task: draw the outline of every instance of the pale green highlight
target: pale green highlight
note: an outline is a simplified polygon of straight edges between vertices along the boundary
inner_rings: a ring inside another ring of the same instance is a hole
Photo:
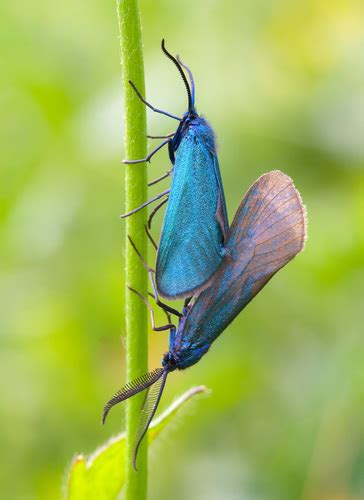
[[[137,0],[118,0],[117,9],[119,25],[122,69],[122,82],[124,101],[125,157],[129,159],[137,159],[145,157],[147,144],[146,133],[146,112],[144,104],[139,100],[129,83],[131,79],[144,96],[145,90],[142,36],[139,4]],[[128,241],[127,234],[132,238],[142,255],[147,259],[147,239],[144,227],[146,220],[146,211],[142,210],[126,220],[125,235],[125,247],[126,264],[125,283],[126,287],[125,296],[126,361],[127,379],[129,381],[148,371],[147,313],[145,306],[139,298],[128,290],[128,285],[137,290],[145,296],[147,292],[147,275],[138,257]],[[138,473],[133,469],[132,460],[133,447],[143,396],[142,394],[127,400],[126,417],[126,500],[145,500],[147,495],[147,439],[142,443],[138,456]],[[125,210],[130,211],[147,200],[147,165],[142,163],[135,165],[125,165]]]

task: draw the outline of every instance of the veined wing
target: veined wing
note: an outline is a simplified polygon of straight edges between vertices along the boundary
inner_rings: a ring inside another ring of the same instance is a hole
[[[182,346],[194,348],[211,343],[217,337],[264,286],[274,274],[303,249],[306,236],[306,227],[305,210],[301,198],[292,181],[288,176],[278,171],[272,171],[260,177],[249,190],[238,209],[230,229],[226,245],[227,253],[218,271],[215,275],[209,287],[200,294],[188,314],[180,340]]]
[[[225,201],[216,153],[208,147],[203,136],[198,134],[198,129],[189,131],[182,141],[177,151],[170,194],[158,250],[156,269],[156,282],[159,293],[164,297],[173,299],[191,296],[206,285],[208,281],[217,270],[222,261],[224,240],[227,232],[228,224]]]

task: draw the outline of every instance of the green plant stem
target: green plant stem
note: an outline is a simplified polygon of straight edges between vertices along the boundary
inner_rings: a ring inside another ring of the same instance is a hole
[[[127,159],[138,159],[146,156],[146,113],[145,106],[138,98],[128,82],[131,79],[141,93],[145,95],[144,70],[141,25],[138,0],[117,0],[117,7],[120,35],[122,70],[122,82],[124,99],[125,155]],[[140,299],[126,288],[125,303],[126,350],[127,354],[126,364],[127,380],[129,381],[148,371],[147,310]],[[147,495],[147,439],[144,439],[138,454],[138,472],[134,471],[132,464],[132,456],[134,440],[144,394],[128,399],[126,410],[126,500],[145,500]],[[126,211],[130,211],[147,200],[147,167],[145,163],[133,165],[125,165],[125,187]],[[126,238],[126,284],[137,290],[145,296],[147,295],[147,274],[134,250]],[[147,259],[147,239],[144,227],[147,212],[143,210],[126,219],[126,236],[130,235],[142,255]]]

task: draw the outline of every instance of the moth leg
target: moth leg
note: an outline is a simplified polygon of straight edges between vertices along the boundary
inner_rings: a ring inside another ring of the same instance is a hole
[[[121,217],[122,219],[128,217],[133,214],[136,213],[155,201],[156,201],[164,196],[168,195],[170,191],[170,189],[167,189],[153,198],[144,203],[138,207],[124,214],[120,215],[120,219]]]
[[[123,160],[123,163],[126,164],[135,164],[145,162],[150,162],[150,159],[163,147],[168,144],[171,140],[172,139],[168,138],[157,146],[152,152],[148,154],[145,158],[136,160]]]
[[[154,298],[157,305],[165,311],[167,311],[181,319],[182,315],[180,312],[166,304],[161,301],[158,294],[155,283],[154,278],[152,275],[150,275],[153,292]]]
[[[175,115],[171,114],[167,112],[154,107],[142,97],[141,93],[138,90],[134,84],[131,80],[129,80],[129,84],[130,84],[141,101],[148,107],[153,111],[167,116],[178,121],[181,121],[181,118]]]
[[[170,176],[172,171],[172,169],[170,169],[164,174],[158,178],[153,180],[148,183],[148,187],[149,187],[156,184],[166,178]]]
[[[192,300],[192,296],[187,298],[186,298],[184,303],[184,307],[188,308],[186,307],[188,307],[191,300]]]
[[[160,208],[168,201],[169,197],[168,195],[163,201],[156,206],[150,214],[148,220],[147,225],[149,230],[151,228],[151,224],[154,217]]]
[[[175,153],[174,155],[175,149],[173,148],[175,148],[174,144],[175,138],[172,140],[171,138],[170,141],[168,143],[168,152],[170,160],[173,166],[175,163]]]
[[[158,247],[149,230],[147,225],[144,226],[145,230],[146,234],[147,234],[148,238],[155,249],[157,251],[158,251]]]
[[[152,139],[164,139],[173,137],[175,134],[175,132],[172,132],[172,133],[165,135],[161,135],[155,136],[151,135],[147,135],[147,138]]]
[[[156,326],[155,321],[154,312],[153,308],[145,297],[139,292],[133,288],[129,286],[127,288],[141,298],[149,310],[150,311],[150,315],[152,328],[153,331],[161,331],[170,330],[171,328],[175,328],[175,325],[171,323],[158,327]]]
[[[153,275],[154,272],[155,274],[155,270],[148,265],[145,261],[143,257],[137,248],[131,237],[128,234],[128,239],[132,246],[134,250],[138,256],[143,266],[148,273],[148,274],[153,287],[154,284]]]
[[[164,309],[164,307],[161,307],[161,308],[165,314],[167,318],[168,323],[172,324],[170,323],[172,323],[170,312],[169,314],[168,310]],[[154,295],[152,293],[148,292],[148,295],[154,299]]]
[[[185,299],[184,304],[182,311],[183,311],[183,315],[186,315],[190,309],[191,307],[190,303],[193,298],[193,296],[192,296]]]
[[[143,258],[130,236],[128,234],[128,238],[132,246],[139,257],[141,261],[143,266],[148,273],[151,283],[153,291],[153,294],[156,304],[164,310],[178,317],[178,318],[183,317],[181,313],[175,309],[164,303],[160,299],[156,287],[153,274],[155,273],[155,270],[148,265]]]
[[[170,323],[172,323],[170,312],[170,310],[171,308],[162,302],[158,300],[157,304],[163,311],[166,315],[167,317],[167,321]],[[153,294],[149,292],[147,294],[155,300],[155,298]],[[182,316],[181,314],[180,317]]]

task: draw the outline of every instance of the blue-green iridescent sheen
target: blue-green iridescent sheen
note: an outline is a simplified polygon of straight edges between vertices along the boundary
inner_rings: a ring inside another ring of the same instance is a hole
[[[195,113],[186,114],[172,142],[172,149],[176,150],[170,194],[158,248],[156,268],[156,282],[159,293],[164,297],[173,299],[187,297],[197,293],[199,289],[203,288],[222,262],[224,251],[224,241],[228,228],[228,222],[225,201],[219,168],[213,131],[207,121]]]

